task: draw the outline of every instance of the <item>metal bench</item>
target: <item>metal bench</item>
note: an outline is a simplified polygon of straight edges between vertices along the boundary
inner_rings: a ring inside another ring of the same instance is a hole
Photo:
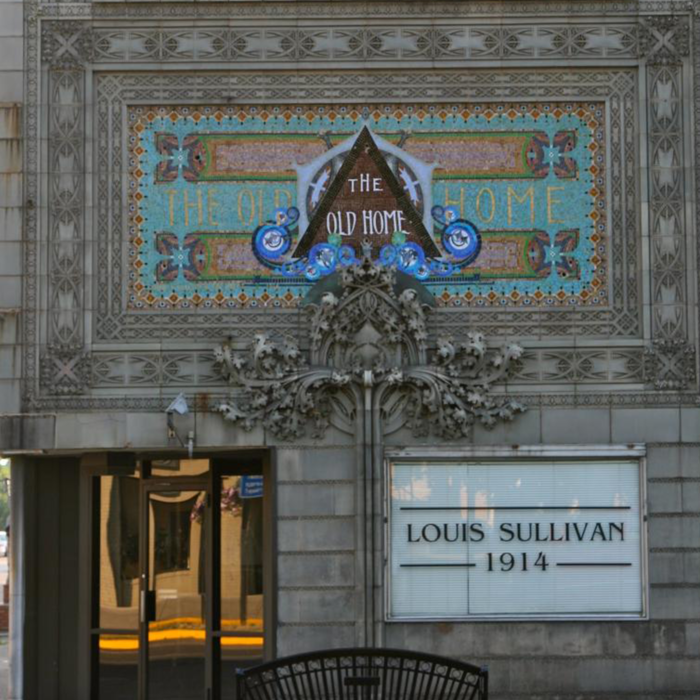
[[[488,672],[486,667],[479,667],[440,656],[392,649],[346,648],[284,657],[274,661],[238,671],[238,700],[488,700]]]

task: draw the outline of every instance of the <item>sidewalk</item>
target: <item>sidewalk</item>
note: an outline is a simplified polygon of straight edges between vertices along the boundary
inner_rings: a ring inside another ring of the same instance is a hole
[[[0,636],[0,700],[6,700],[9,695],[8,691],[9,677],[8,643],[8,637],[6,633],[2,633]]]

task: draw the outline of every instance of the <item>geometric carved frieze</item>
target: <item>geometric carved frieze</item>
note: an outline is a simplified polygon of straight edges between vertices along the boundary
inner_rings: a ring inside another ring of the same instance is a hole
[[[573,349],[572,348],[527,350],[519,360],[518,367],[514,369],[512,381],[517,384],[528,383],[554,383],[561,382],[586,384],[627,382],[628,383],[642,383],[644,379],[643,365],[644,361],[644,352],[642,348],[624,348]]]
[[[651,35],[646,67],[648,132],[648,159],[650,257],[652,273],[652,337],[674,340],[688,336],[687,228],[685,200],[687,147],[684,132],[684,105],[682,57],[688,54],[688,28],[686,20],[673,17],[654,17],[646,25]]]
[[[82,343],[84,271],[83,259],[85,248],[83,239],[85,211],[84,130],[84,71],[61,67],[49,71],[50,94],[52,99],[49,110],[51,133],[49,148],[49,190],[50,202],[48,223],[49,289],[49,337],[51,343],[72,346]],[[73,56],[74,44],[69,42],[77,35],[55,34],[54,40],[59,43],[61,56]],[[68,61],[60,61],[63,66]]]
[[[328,27],[280,27],[250,26],[238,29],[210,27],[192,29],[180,28],[145,27],[136,29],[96,29],[94,35],[95,62],[103,63],[128,61],[134,63],[166,60],[210,62],[230,61],[249,62],[292,61],[297,62],[327,61],[342,62],[407,60],[421,61],[552,59],[635,58],[638,50],[637,25],[629,22],[603,25],[555,23],[533,25],[511,24],[458,26],[431,23],[430,27],[399,27],[379,22],[372,25]]]
[[[215,358],[212,352],[163,351],[159,352],[134,351],[125,353],[94,353],[92,363],[92,383],[95,388],[118,387],[134,388],[139,387],[177,386],[198,387],[221,383],[220,375],[214,369]]]
[[[640,11],[640,0],[617,0],[612,7],[609,0],[543,0],[524,3],[520,0],[476,0],[468,2],[395,3],[378,0],[369,4],[349,1],[326,6],[323,13],[327,17],[356,19],[360,16],[378,21],[382,18],[432,18],[444,16],[458,18],[481,17],[489,19],[507,17],[530,19],[534,14],[540,18],[561,16],[584,17],[588,15],[598,20],[597,26],[606,19],[612,8],[617,16],[637,17]],[[160,18],[209,18],[213,17],[272,18],[279,21],[318,17],[318,4],[302,0],[294,3],[272,1],[263,3],[201,3],[194,6],[176,2],[155,4],[143,3],[82,3],[70,4],[47,3],[43,8],[43,15],[57,14],[60,7],[62,16],[90,16],[103,19],[133,18],[137,19]],[[643,0],[643,9],[647,12],[670,13],[686,13],[692,3],[687,0]]]
[[[41,392],[56,395],[74,395],[84,393],[89,389],[91,357],[84,345],[84,280],[85,154],[85,67],[92,58],[91,28],[86,23],[67,21],[43,23],[41,38],[41,56],[48,70],[48,125],[49,131],[47,177],[48,209],[45,253],[48,269],[47,281],[49,306],[47,316],[47,344],[39,362],[39,384]]]
[[[585,385],[611,383],[645,383],[645,351],[643,347],[602,348],[528,348],[513,365],[512,382],[518,385],[565,382]],[[146,352],[136,350],[128,352],[95,351],[92,356],[92,386],[96,389],[169,386],[195,389],[200,386],[223,386],[221,377],[215,366],[215,357],[211,351],[179,351]],[[257,332],[253,326],[246,334],[235,333],[235,350],[244,350],[253,340]],[[283,330],[282,335],[290,335],[297,331],[298,325]],[[460,341],[467,336],[455,334],[455,340]]]

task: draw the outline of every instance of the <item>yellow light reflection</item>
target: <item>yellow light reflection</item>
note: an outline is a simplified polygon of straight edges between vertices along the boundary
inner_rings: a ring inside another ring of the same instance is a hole
[[[186,640],[205,641],[204,619],[197,617],[177,617],[149,623],[148,642],[156,642],[174,640]],[[139,640],[138,636],[116,635],[100,635],[99,648],[103,650],[122,651],[133,651],[139,649]],[[221,645],[228,647],[263,647],[264,636],[233,636],[221,637]],[[244,622],[239,619],[221,619],[221,631],[247,627],[254,631],[262,631],[262,619],[249,618]],[[190,625],[191,627],[180,628],[184,625]]]
[[[197,617],[178,617],[174,618],[169,618],[149,623],[149,631],[157,630],[179,625],[190,625],[204,627],[204,619]],[[221,619],[221,628],[248,627],[262,629],[262,618],[248,618],[244,621],[237,619]]]
[[[150,632],[148,636],[150,642],[154,642],[170,640],[191,640],[204,641],[207,633],[203,630],[167,630],[159,632]],[[99,646],[100,650],[121,651],[134,651],[139,649],[139,639],[131,637],[120,636],[111,638],[107,637],[100,637]],[[246,637],[229,636],[220,638],[221,647],[263,647],[264,637]]]

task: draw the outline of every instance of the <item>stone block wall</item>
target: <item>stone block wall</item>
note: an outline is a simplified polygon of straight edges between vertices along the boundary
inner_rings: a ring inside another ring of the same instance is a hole
[[[0,245],[2,249],[0,256],[0,413],[14,413],[20,410],[21,348],[19,329],[22,296],[22,228],[23,194],[22,167],[23,155],[22,147],[23,55],[23,3],[16,0],[1,0],[0,5]]]
[[[354,646],[361,637],[360,629],[361,608],[359,601],[357,558],[358,552],[356,529],[357,467],[355,450],[351,447],[300,448],[279,448],[276,457],[276,480],[278,564],[278,614],[277,647],[280,655],[322,648]]]
[[[244,447],[275,447],[277,580],[275,637],[278,655],[367,643],[435,652],[491,666],[493,697],[511,700],[696,697],[700,691],[700,411],[698,407],[697,186],[700,179],[700,19],[694,3],[660,0],[514,1],[370,3],[265,2],[231,3],[28,3],[27,37],[23,38],[23,2],[0,0],[0,450],[79,455],[99,449],[162,453],[180,448],[167,434],[163,410],[181,390],[199,411],[174,419],[182,436],[193,430],[201,454]],[[209,409],[229,391],[214,367],[212,348],[230,334],[242,350],[260,329],[296,334],[307,345],[303,314],[278,312],[277,307],[137,311],[127,306],[128,134],[125,116],[136,105],[175,107],[218,104],[447,103],[589,100],[605,102],[606,211],[610,212],[609,298],[598,310],[585,307],[448,307],[436,312],[429,339],[482,330],[493,346],[507,338],[526,348],[507,390],[529,408],[513,422],[474,432],[473,443],[436,438],[417,440],[404,428],[376,440],[373,465],[369,468],[358,436],[331,431],[327,439],[285,445],[258,426],[251,433],[229,425]],[[383,615],[382,447],[401,446],[617,445],[643,442],[647,448],[649,621],[385,623]],[[43,466],[36,473],[56,487],[77,481],[77,465]],[[77,633],[70,613],[52,611],[52,626],[71,639]],[[37,586],[55,602],[50,574],[42,570]],[[66,545],[76,558],[78,523],[71,522]],[[46,697],[57,696],[60,679],[41,680]],[[36,559],[40,541],[30,529],[25,549]],[[59,512],[47,510],[42,524],[55,527]],[[72,675],[72,659],[64,659],[63,683]],[[74,647],[49,648],[48,660]]]
[[[700,448],[697,431],[700,424],[700,409],[597,408],[530,409],[528,422],[506,426],[505,432],[477,430],[474,442],[482,445],[527,444],[576,444],[604,448],[605,444],[646,443],[649,620],[634,621],[560,621],[405,623],[385,623],[384,640],[389,647],[429,650],[490,667],[492,696],[512,700],[528,698],[581,698],[601,700],[629,693],[637,700],[683,696],[694,697],[700,687]],[[408,439],[404,434],[398,440],[404,446]]]

